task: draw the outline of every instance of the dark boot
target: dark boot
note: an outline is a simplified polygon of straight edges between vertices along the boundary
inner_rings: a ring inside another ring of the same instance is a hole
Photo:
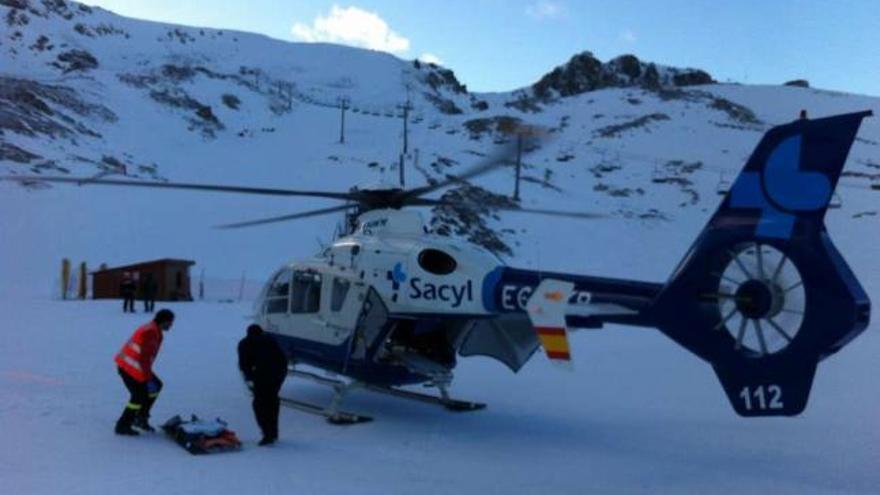
[[[142,415],[138,415],[135,419],[133,423],[134,427],[146,432],[156,432],[155,428],[150,425],[148,416]]]
[[[115,427],[115,433],[119,435],[134,436],[140,435],[137,431],[132,428],[132,423],[135,421],[136,411],[127,407],[118,420]]]
[[[155,429],[149,424],[150,412],[153,405],[156,401],[158,394],[149,397],[146,402],[138,412],[133,422],[133,426],[141,430],[148,432],[155,432]]]
[[[139,432],[130,426],[121,426],[117,424],[114,431],[117,435],[130,436],[139,436]]]

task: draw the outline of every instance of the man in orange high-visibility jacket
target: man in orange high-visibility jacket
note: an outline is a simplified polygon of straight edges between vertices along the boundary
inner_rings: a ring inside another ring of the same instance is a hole
[[[148,423],[150,409],[155,402],[163,383],[153,372],[152,365],[158,353],[163,337],[162,332],[170,329],[174,320],[174,315],[170,310],[162,309],[156,313],[152,321],[138,328],[126,343],[115,358],[119,373],[130,394],[130,399],[115,426],[115,434],[137,436],[138,432],[131,427],[135,426],[145,431],[155,431]]]

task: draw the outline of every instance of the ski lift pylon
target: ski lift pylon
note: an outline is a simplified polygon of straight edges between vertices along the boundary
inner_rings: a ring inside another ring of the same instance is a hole
[[[842,200],[840,196],[837,192],[834,192],[829,203],[828,207],[832,209],[837,209],[842,207]]]
[[[731,185],[730,181],[725,178],[725,174],[722,170],[720,173],[719,181],[716,187],[716,193],[719,195],[726,195],[730,191]]]
[[[654,167],[652,173],[652,182],[657,183],[665,183],[671,180],[675,175],[669,171],[666,167],[660,167],[659,160],[655,160]]]

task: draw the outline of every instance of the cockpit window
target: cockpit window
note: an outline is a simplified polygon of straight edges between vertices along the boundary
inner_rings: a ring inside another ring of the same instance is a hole
[[[266,300],[265,313],[288,313],[288,306],[290,290],[290,286],[291,270],[281,270],[275,277],[270,284],[266,294]]]
[[[452,273],[457,268],[457,262],[452,256],[441,250],[428,248],[420,252],[418,256],[418,263],[421,268],[430,273],[438,275],[446,275]]]
[[[331,301],[331,311],[336,312],[340,311],[342,308],[351,283],[347,280],[336,277],[334,277],[333,282]]]
[[[293,287],[291,303],[291,313],[317,313],[320,309],[321,283],[321,277],[318,273],[303,271],[295,271],[293,277]]]
[[[268,297],[278,297],[282,296],[286,297],[289,293],[290,285],[290,270],[281,270],[272,281],[267,294]]]

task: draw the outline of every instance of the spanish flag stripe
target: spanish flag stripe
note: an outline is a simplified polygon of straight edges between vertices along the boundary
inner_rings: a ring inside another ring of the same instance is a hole
[[[552,350],[563,350],[567,351],[569,346],[566,337],[562,336],[541,336],[541,343],[545,349]]]
[[[552,335],[565,336],[566,333],[564,328],[556,327],[536,327],[537,333],[542,336],[547,335]]]
[[[547,357],[551,359],[570,360],[570,353],[561,351],[552,351],[546,350]]]

